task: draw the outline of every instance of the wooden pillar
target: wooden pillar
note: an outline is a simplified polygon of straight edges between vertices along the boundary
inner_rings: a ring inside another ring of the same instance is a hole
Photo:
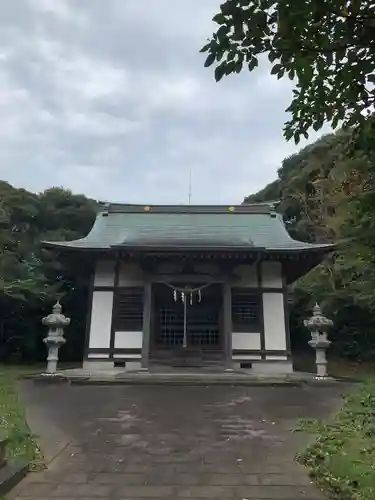
[[[150,342],[151,324],[151,309],[152,305],[151,294],[151,283],[149,279],[146,279],[144,286],[143,312],[143,324],[142,347],[142,368],[148,369],[149,363]]]
[[[228,279],[223,285],[223,316],[225,355],[225,365],[226,369],[232,369],[232,316],[231,283]]]
[[[119,284],[120,264],[121,266],[120,256],[117,254],[116,259],[114,266],[114,279],[113,294],[112,309],[111,330],[110,334],[109,357],[110,360],[114,360],[115,338],[115,328],[116,324],[115,315],[118,312],[115,309],[117,295]]]

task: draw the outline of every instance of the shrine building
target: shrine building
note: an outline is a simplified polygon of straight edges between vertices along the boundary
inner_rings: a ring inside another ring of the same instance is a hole
[[[319,264],[326,254],[334,251],[334,245],[304,243],[291,238],[273,204],[263,203],[237,206],[149,206],[118,204],[104,204],[89,234],[80,240],[43,243],[63,255],[68,252],[92,262],[92,275],[83,367],[92,370],[120,368],[127,370],[146,369],[154,365],[213,367],[221,369],[245,369],[255,373],[288,373],[293,371],[291,354],[287,305],[287,286]]]

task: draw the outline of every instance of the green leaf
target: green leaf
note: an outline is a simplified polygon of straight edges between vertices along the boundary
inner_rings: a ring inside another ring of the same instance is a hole
[[[305,125],[316,123],[314,113],[318,106],[321,110],[321,115],[329,120],[335,118],[332,109],[338,110],[338,121],[343,120],[345,125],[354,125],[362,123],[364,113],[372,113],[373,100],[364,94],[364,88],[375,84],[375,53],[370,32],[353,19],[348,20],[337,14],[337,9],[342,8],[343,3],[338,0],[323,2],[319,0],[300,1],[296,0],[283,1],[273,0],[225,0],[214,17],[219,27],[202,50],[215,55],[218,62],[226,58],[226,63],[239,60],[239,55],[244,55],[249,72],[258,67],[252,58],[265,54],[272,66],[271,73],[280,79],[286,76],[293,81],[298,92],[293,99],[295,104],[290,109],[292,116],[293,130],[305,131]],[[349,10],[360,11],[364,18],[374,9],[370,0],[351,0]],[[243,66],[238,63],[221,70],[215,70],[215,79],[234,72],[241,73]]]
[[[320,119],[318,120],[313,123],[313,127],[314,131],[317,131],[321,129],[323,125],[323,121],[324,120]]]
[[[225,66],[224,75],[228,75],[227,76],[236,71],[237,63],[235,60],[233,60],[225,64]]]
[[[258,10],[256,13],[251,16],[250,21],[251,24],[255,25],[261,29],[264,30],[266,26],[267,22],[267,14],[262,10]]]
[[[211,43],[209,42],[200,49],[200,52],[203,53],[209,50],[211,46]]]
[[[214,16],[212,20],[216,23],[220,25],[222,25],[226,23],[226,19],[224,15],[220,13]]]
[[[239,61],[236,61],[234,70],[236,73],[240,73],[242,69],[243,65],[243,63],[240,59]]]
[[[256,57],[252,57],[252,58],[248,64],[248,68],[250,72],[251,71],[257,67],[258,65],[258,59]]]
[[[211,53],[210,53],[206,59],[204,66],[207,67],[211,66],[214,62],[216,58],[215,54]]]
[[[221,25],[217,32],[217,37],[220,44],[222,45],[227,42],[227,37],[229,30],[228,26],[224,25]]]
[[[269,52],[268,57],[268,58],[271,63],[275,61],[277,59],[277,55],[276,51],[273,51],[273,50]]]
[[[219,82],[225,74],[226,72],[227,67],[227,63],[222,63],[222,64],[216,67],[215,70],[214,74],[216,82]]]
[[[289,127],[285,127],[284,130],[284,136],[287,141],[289,141],[293,136],[293,130]]]
[[[235,5],[232,0],[228,0],[221,4],[220,7],[222,14],[227,15],[233,15],[233,14],[235,11]]]
[[[282,68],[281,64],[277,64],[273,66],[271,70],[271,74],[278,74],[282,69]]]

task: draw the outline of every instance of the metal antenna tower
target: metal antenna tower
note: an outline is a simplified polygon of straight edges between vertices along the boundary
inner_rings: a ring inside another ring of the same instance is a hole
[[[192,192],[192,175],[190,170],[189,175],[189,185],[188,198],[188,202],[189,206],[191,204]]]

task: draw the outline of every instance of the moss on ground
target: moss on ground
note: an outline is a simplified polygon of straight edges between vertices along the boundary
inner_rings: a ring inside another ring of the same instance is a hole
[[[25,411],[19,400],[16,388],[17,379],[22,375],[33,372],[32,368],[0,365],[0,422],[1,436],[9,438],[8,450],[9,458],[27,463],[33,468],[37,468],[41,467],[43,463],[42,456],[35,439],[32,435],[26,422]]]
[[[344,405],[332,422],[323,425],[316,422],[305,422],[301,424],[304,428],[313,432],[317,437],[316,441],[308,447],[304,453],[297,458],[309,468],[311,477],[321,488],[335,499],[344,500],[375,500],[375,378],[372,377],[362,383],[346,396]]]

